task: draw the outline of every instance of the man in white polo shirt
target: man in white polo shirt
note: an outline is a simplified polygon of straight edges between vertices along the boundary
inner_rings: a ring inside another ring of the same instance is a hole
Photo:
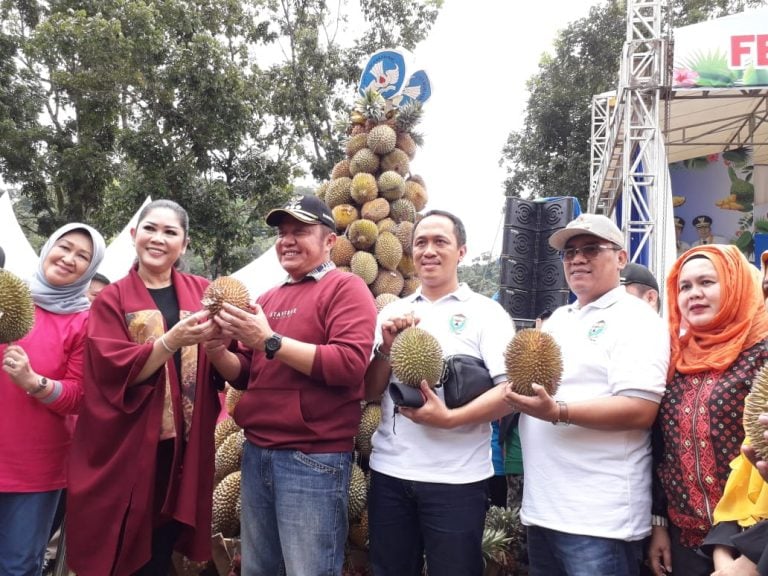
[[[500,304],[475,292],[458,281],[458,265],[466,253],[466,233],[460,219],[447,212],[434,210],[426,213],[413,230],[413,259],[422,287],[413,294],[386,306],[378,315],[375,354],[366,374],[366,397],[371,400],[381,399],[382,422],[374,435],[370,466],[372,474],[368,503],[371,565],[376,576],[418,576],[422,575],[425,555],[430,576],[482,576],[483,567],[481,543],[488,496],[487,479],[493,475],[490,446],[491,428],[487,421],[442,430],[415,423],[404,416],[411,411],[405,407],[397,410],[386,390],[393,378],[388,357],[394,336],[415,322],[439,341],[444,355],[465,354],[482,359],[495,383],[506,382],[503,351],[515,332],[512,320]],[[435,400],[442,403],[443,393],[439,388],[437,394],[429,392]]]
[[[520,424],[525,480],[521,518],[527,529],[530,576],[636,576],[639,572],[643,538],[651,533],[651,459],[650,430],[665,388],[669,356],[669,339],[667,327],[653,309],[620,286],[620,271],[628,261],[622,233],[610,219],[601,215],[583,214],[550,237],[550,245],[561,252],[567,282],[577,302],[556,309],[543,328],[560,344],[563,360],[563,375],[555,397],[549,396],[542,386],[534,385],[537,395],[530,397],[495,388],[465,407],[449,411],[433,400],[411,415],[415,420],[441,427],[493,419],[510,410],[521,410]]]

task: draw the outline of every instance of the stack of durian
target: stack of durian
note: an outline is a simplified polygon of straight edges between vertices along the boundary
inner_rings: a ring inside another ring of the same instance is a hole
[[[216,449],[212,525],[212,535],[220,533],[226,538],[236,537],[240,532],[240,488],[242,455],[245,440],[244,431],[237,425],[231,416],[241,392],[227,385],[226,406],[230,416],[216,424],[214,441]]]
[[[369,90],[356,103],[347,127],[346,158],[334,166],[330,180],[321,184],[316,193],[332,211],[339,235],[331,257],[338,267],[349,270],[359,276],[368,284],[380,307],[398,297],[410,294],[419,286],[411,256],[411,240],[414,223],[427,202],[427,193],[423,178],[410,173],[410,164],[422,137],[413,131],[421,116],[421,104],[416,100],[398,108],[374,90]]]

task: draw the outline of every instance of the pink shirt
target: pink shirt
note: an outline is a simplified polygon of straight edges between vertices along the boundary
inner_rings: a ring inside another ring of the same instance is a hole
[[[0,468],[0,492],[41,492],[66,487],[66,465],[76,416],[83,394],[82,383],[84,344],[88,311],[64,315],[54,314],[36,306],[35,311],[35,323],[29,334],[16,343],[24,349],[29,357],[32,369],[49,380],[61,382],[60,395],[40,401],[30,396],[13,382],[4,371],[0,370]],[[0,348],[0,356],[7,346],[3,344]]]

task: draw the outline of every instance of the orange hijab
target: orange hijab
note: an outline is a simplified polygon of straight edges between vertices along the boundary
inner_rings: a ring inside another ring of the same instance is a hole
[[[692,248],[679,257],[671,269],[666,283],[671,343],[671,355],[669,373],[670,379],[676,370],[687,375],[710,370],[723,371],[734,362],[741,352],[766,338],[768,334],[768,314],[762,294],[760,273],[756,267],[750,264],[738,248],[732,245],[705,245]],[[688,326],[684,335],[680,335],[682,317],[677,303],[679,278],[682,266],[695,255],[703,256],[713,262],[721,289],[720,309],[709,324],[696,327]]]

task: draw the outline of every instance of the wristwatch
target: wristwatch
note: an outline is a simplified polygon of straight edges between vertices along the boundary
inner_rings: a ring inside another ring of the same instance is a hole
[[[281,347],[282,340],[282,336],[274,332],[270,337],[265,340],[265,351],[267,359],[273,359],[276,353]]]
[[[49,381],[45,376],[41,376],[38,380],[37,385],[33,390],[27,392],[28,395],[32,396],[40,393],[47,389]]]

